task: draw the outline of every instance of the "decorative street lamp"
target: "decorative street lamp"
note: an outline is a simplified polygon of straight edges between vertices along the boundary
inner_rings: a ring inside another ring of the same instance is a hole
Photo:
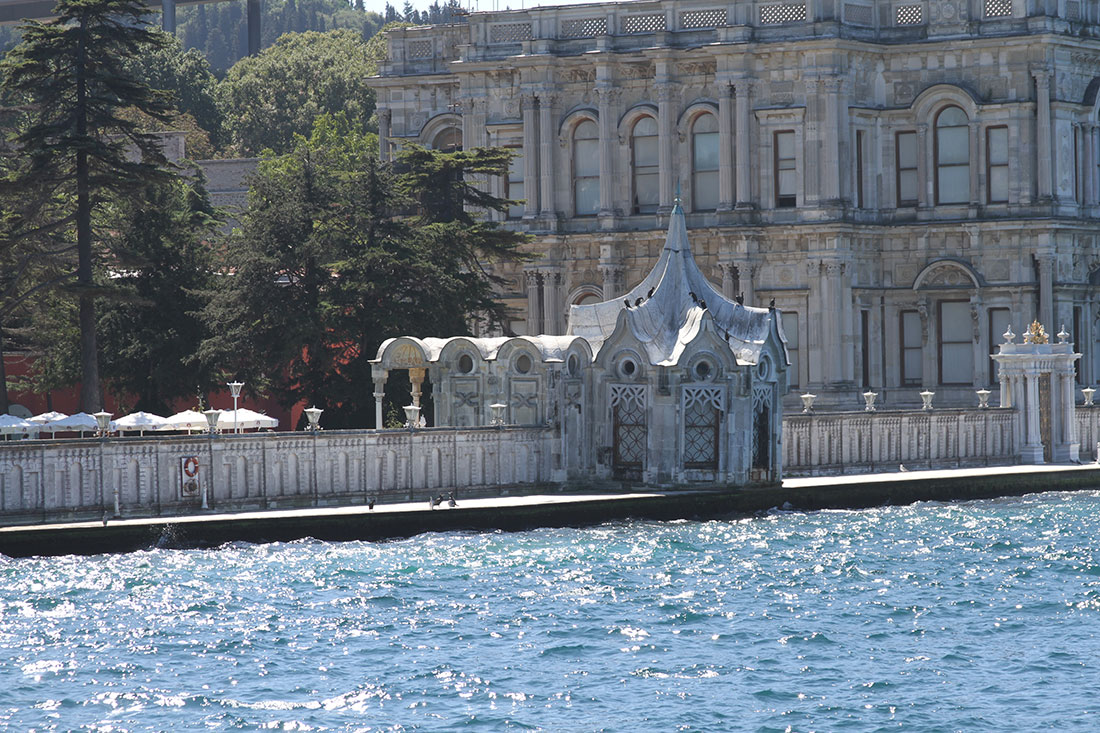
[[[213,452],[213,438],[216,433],[218,420],[222,411],[214,409],[209,409],[203,412],[208,424],[208,445],[210,460],[210,465],[209,478],[205,481],[201,481],[202,495],[202,509],[206,510],[209,509],[209,501],[208,497],[215,474]]]
[[[304,411],[307,417],[309,424],[309,428],[312,432],[316,432],[319,428],[319,419],[324,410],[313,406],[315,407],[306,408]]]
[[[98,429],[98,437],[105,437],[110,429],[110,422],[112,414],[105,411],[101,411],[93,414],[93,416],[96,420]]]
[[[239,381],[227,382],[227,386],[231,389],[231,393],[233,398],[234,409],[233,432],[235,433],[239,432],[237,424],[237,418],[238,400],[244,383]]]

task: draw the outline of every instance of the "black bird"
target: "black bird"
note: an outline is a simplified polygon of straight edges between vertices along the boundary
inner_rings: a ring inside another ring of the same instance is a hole
[[[689,290],[689,294],[693,302],[694,303],[698,303],[698,298],[694,292],[690,291]]]
[[[635,307],[640,306],[644,300],[644,298],[640,297],[636,299],[635,303]]]
[[[774,297],[769,302],[769,309],[775,309],[776,306]]]
[[[724,339],[728,344],[729,340],[729,335],[728,330],[723,331]]]
[[[373,496],[369,497],[367,502],[368,510],[373,510],[376,502],[376,497]]]
[[[738,305],[743,305],[744,303],[744,296],[743,292],[735,296],[735,300]]]
[[[625,307],[629,309],[631,307],[630,302],[628,299],[624,299],[624,301]]]
[[[452,508],[458,506],[454,496],[454,492],[450,492],[448,499],[448,506]]]
[[[650,288],[646,296],[647,299],[652,298],[653,295],[655,291],[655,288]]]
[[[698,303],[700,308],[704,310],[708,309],[707,308],[706,301],[701,299],[700,299]]]

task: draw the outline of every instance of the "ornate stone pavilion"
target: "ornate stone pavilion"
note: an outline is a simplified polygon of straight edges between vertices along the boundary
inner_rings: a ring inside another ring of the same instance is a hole
[[[619,298],[652,270],[678,181],[683,185],[685,213],[701,271],[729,300],[743,292],[747,304],[778,303],[791,356],[791,387],[818,394],[818,406],[859,407],[863,390],[875,390],[883,407],[919,405],[918,391],[934,391],[939,405],[975,406],[974,390],[998,384],[997,364],[989,357],[1008,324],[1038,320],[1053,334],[1064,325],[1081,357],[1078,387],[1100,378],[1100,224],[1100,106],[1100,7],[1096,2],[1023,0],[642,0],[471,14],[465,23],[391,31],[388,56],[375,80],[383,155],[408,140],[435,147],[503,145],[520,153],[510,174],[490,183],[497,192],[521,200],[504,224],[532,232],[541,260],[503,273],[510,284],[503,296],[519,313],[513,332],[564,334],[571,306]]]
[[[781,474],[782,396],[786,393],[789,361],[779,310],[747,307],[726,298],[709,283],[696,264],[688,238],[685,213],[677,203],[671,213],[667,237],[652,269],[632,290],[613,300],[571,306],[565,335],[445,339],[402,337],[384,342],[374,365],[375,393],[379,399],[390,370],[408,369],[417,406],[427,377],[434,390],[432,425],[478,426],[491,424],[550,425],[556,430],[554,472],[559,479],[612,478],[661,484],[701,481],[738,484],[778,480]]]

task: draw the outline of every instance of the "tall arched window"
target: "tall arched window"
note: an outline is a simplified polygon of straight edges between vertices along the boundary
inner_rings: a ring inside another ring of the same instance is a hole
[[[970,200],[970,177],[969,122],[965,112],[959,107],[952,106],[944,109],[937,115],[935,126],[936,190],[936,203],[941,204],[965,203]]]
[[[718,207],[719,189],[718,173],[719,167],[719,141],[717,120],[713,114],[703,114],[697,118],[692,128],[692,208],[696,211],[713,211]]]
[[[574,128],[573,139],[574,212],[576,216],[597,215],[600,206],[599,193],[599,134],[597,124],[590,120],[584,120]]]
[[[452,127],[443,130],[436,135],[431,144],[431,149],[445,152],[454,152],[462,149],[462,134],[460,129]]]
[[[633,213],[656,213],[659,202],[659,165],[657,124],[654,118],[646,116],[641,118],[635,123],[632,134],[633,186]]]

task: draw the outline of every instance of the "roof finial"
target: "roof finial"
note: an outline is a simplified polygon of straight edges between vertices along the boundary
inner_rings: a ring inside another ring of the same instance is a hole
[[[674,204],[679,206],[682,202],[681,195],[681,191],[680,180],[677,176],[676,183]]]

